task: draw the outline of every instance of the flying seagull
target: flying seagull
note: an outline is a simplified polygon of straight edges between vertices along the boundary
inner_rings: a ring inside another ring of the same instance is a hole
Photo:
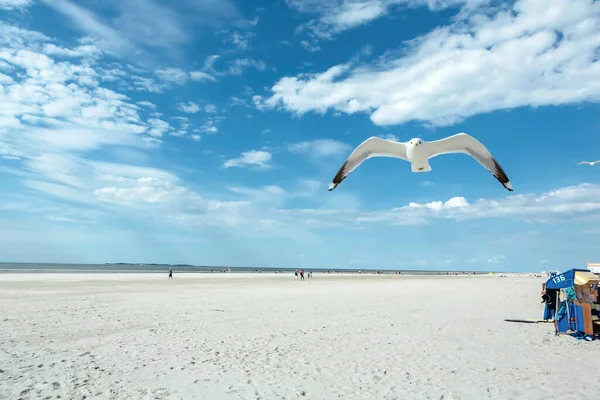
[[[490,172],[508,191],[513,191],[510,181],[503,169],[483,144],[473,137],[464,132],[436,141],[428,142],[416,137],[407,142],[398,142],[375,137],[371,137],[359,145],[350,155],[338,171],[329,187],[329,191],[334,189],[355,169],[368,158],[375,157],[390,157],[403,159],[409,161],[412,167],[412,173],[427,172],[432,170],[428,159],[444,154],[457,153],[468,154],[474,158]]]
[[[594,166],[595,164],[600,163],[600,160],[598,160],[596,161],[591,162],[587,161],[583,161],[577,164],[577,166],[584,164],[589,164],[590,166]]]

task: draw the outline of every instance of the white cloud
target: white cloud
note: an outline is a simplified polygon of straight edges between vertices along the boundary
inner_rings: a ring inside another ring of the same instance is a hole
[[[214,66],[215,64],[221,57],[220,55],[216,55],[215,54],[207,56],[204,62],[204,70],[214,70]]]
[[[251,59],[236,59],[229,63],[229,67],[226,74],[240,76],[246,69],[250,68],[254,68],[259,71],[263,71],[266,69],[266,65],[263,61],[259,60]]]
[[[4,84],[0,99],[3,106],[0,110],[0,129],[3,133],[0,140],[0,148],[9,149],[19,149],[19,153],[30,154],[43,150],[52,150],[89,149],[108,144],[143,145],[140,134],[146,133],[152,122],[143,120],[138,113],[139,107],[129,102],[129,98],[112,90],[98,86],[97,78],[98,74],[87,63],[77,64],[63,61],[58,63],[46,55],[25,48],[18,50],[3,48],[0,52],[0,59],[9,64],[13,69],[10,83]]]
[[[466,263],[473,264],[498,264],[504,262],[507,258],[506,256],[502,255],[498,255],[494,256],[481,258],[471,258],[466,260]]]
[[[178,68],[169,67],[167,68],[157,69],[155,72],[159,78],[166,81],[177,84],[182,85],[186,83],[188,78],[188,73]]]
[[[162,84],[155,82],[152,78],[133,75],[128,77],[129,78],[127,81],[123,80],[120,81],[120,87],[126,90],[132,90],[142,92],[161,93],[168,88],[168,85],[163,83]]]
[[[398,141],[399,141],[399,139],[396,135],[389,133],[388,134],[378,135],[377,136],[387,140]]]
[[[142,106],[147,107],[152,109],[156,109],[156,105],[148,101],[141,101],[136,104],[138,104]]]
[[[89,10],[67,0],[42,0],[45,4],[66,16],[72,20],[77,28],[99,39],[102,43],[106,50],[112,53],[119,54],[134,51],[134,47],[129,39],[117,30],[102,22],[101,19]]]
[[[267,185],[257,188],[240,187],[238,186],[227,188],[232,192],[244,195],[244,198],[250,200],[254,203],[266,204],[270,206],[283,206],[285,199],[289,194],[286,190],[276,185]]]
[[[446,201],[434,201],[422,204],[412,202],[405,206],[399,207],[386,211],[367,212],[356,217],[359,222],[383,223],[397,225],[417,225],[427,223],[434,219],[450,219],[462,221],[466,220],[492,218],[507,218],[538,223],[550,223],[563,220],[581,220],[600,217],[600,185],[590,184],[581,185],[568,187],[538,195],[532,194],[512,195],[499,199],[479,199],[472,203],[463,197],[454,197]]]
[[[489,258],[486,259],[487,263],[492,264],[497,264],[502,262],[506,260],[506,256],[502,255],[498,256],[493,256]]]
[[[232,34],[227,33],[222,42],[226,44],[230,43],[235,46],[239,50],[244,51],[248,50],[250,38],[254,36],[254,34],[250,32],[241,33],[236,31],[231,33]]]
[[[313,19],[297,28],[297,32],[308,31],[312,37],[319,39],[332,39],[336,34],[368,23],[387,15],[393,7],[399,6],[412,7],[421,7],[425,6],[434,11],[467,3],[469,10],[480,4],[486,4],[490,0],[286,0],[287,5],[301,13],[316,14],[317,18]]]
[[[217,110],[216,106],[209,104],[202,106],[194,102],[190,101],[187,103],[180,103],[177,105],[177,109],[183,112],[193,114],[203,111],[209,114],[216,114]],[[213,125],[221,120],[219,117],[210,117],[213,119],[209,119],[207,125]]]
[[[98,222],[94,220],[89,220],[77,219],[68,217],[51,215],[46,217],[47,219],[59,222],[74,223],[79,223],[94,224]]]
[[[186,104],[185,103],[181,103],[178,105],[178,109],[184,112],[189,113],[196,113],[200,111],[201,109],[199,105],[191,101]]]
[[[228,107],[243,106],[247,106],[247,104],[245,100],[239,97],[233,96],[231,97],[230,98],[230,102],[228,106]]]
[[[161,50],[168,55],[176,55],[179,47],[188,43],[193,36],[191,32],[198,26],[218,26],[224,23],[233,23],[244,24],[239,12],[233,0],[209,1],[188,1],[171,3],[167,6],[156,0],[133,0],[124,2],[113,0],[105,1],[100,4],[88,3],[86,7],[69,0],[41,0],[47,5],[69,18],[76,28],[99,39],[105,49],[115,54],[133,58],[141,56],[156,56],[156,50]],[[106,13],[107,8],[111,11]]]
[[[215,134],[219,132],[217,125],[220,122],[225,118],[221,116],[209,116],[204,125],[200,128],[200,130],[206,133],[213,134]]]
[[[137,179],[129,185],[125,187],[112,186],[99,188],[94,190],[94,194],[101,202],[113,203],[121,205],[126,205],[144,203],[171,203],[185,196],[194,197],[194,194],[189,192],[185,187],[175,185],[172,181],[164,181],[151,177],[142,177]]]
[[[294,152],[307,154],[314,157],[327,157],[341,155],[347,153],[351,150],[351,146],[339,141],[331,139],[318,139],[311,141],[306,141],[292,144],[288,146],[288,150]]]
[[[265,169],[270,167],[269,163],[272,157],[271,153],[267,151],[257,150],[250,150],[250,151],[242,153],[240,157],[232,159],[226,161],[223,166],[226,168],[235,167],[252,167],[261,169]]]
[[[219,132],[219,130],[217,126],[215,126],[213,121],[208,121],[206,124],[201,127],[201,131],[202,131],[209,134],[215,134]]]
[[[600,97],[600,72],[597,49],[600,45],[600,3],[589,0],[557,0],[550,3],[544,0],[518,0],[510,7],[484,8],[472,13],[460,12],[451,25],[439,27],[427,34],[406,42],[402,53],[388,53],[376,65],[357,65],[355,61],[334,66],[322,73],[281,78],[271,89],[273,94],[265,103],[272,107],[279,106],[298,114],[314,111],[323,113],[330,109],[349,114],[360,112],[369,113],[373,122],[378,125],[400,124],[414,120],[441,126],[454,124],[473,115],[498,110],[524,106],[563,105],[585,101],[597,101]]]
[[[23,9],[28,7],[32,5],[33,4],[33,0],[0,0],[0,9],[6,10]]]
[[[205,80],[212,81],[216,81],[216,78],[205,72],[199,71],[191,71],[190,74],[190,78],[195,81],[207,81]]]
[[[304,40],[303,40],[299,43],[309,52],[317,52],[321,50],[320,46],[314,41]]]
[[[256,108],[260,111],[264,111],[269,108],[264,104],[264,100],[262,96],[258,95],[253,95],[252,98],[252,100]]]
[[[57,46],[51,43],[44,44],[43,52],[48,55],[53,55],[61,57],[72,57],[93,58],[97,58],[102,55],[102,51],[96,45],[90,44],[85,44],[72,49]]]
[[[253,68],[259,71],[264,71],[267,67],[265,61],[248,58],[240,58],[231,60],[226,63],[227,67],[223,68],[216,65],[221,58],[221,55],[208,55],[205,60],[202,72],[212,77],[235,76],[241,76],[248,68]]]

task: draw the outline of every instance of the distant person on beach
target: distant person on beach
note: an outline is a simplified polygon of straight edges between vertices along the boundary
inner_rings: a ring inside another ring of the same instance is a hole
[[[305,275],[304,270],[301,270],[300,274],[301,280],[304,280],[304,273]]]
[[[297,281],[298,277],[298,270],[295,270],[295,278]]]
[[[172,266],[169,270],[169,272],[168,279],[172,279]]]

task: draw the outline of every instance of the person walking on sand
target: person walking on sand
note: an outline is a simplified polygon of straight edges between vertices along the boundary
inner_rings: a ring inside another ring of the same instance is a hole
[[[301,270],[300,275],[302,282],[304,279],[304,270]]]
[[[299,279],[298,278],[298,270],[295,270],[295,280]]]
[[[168,279],[172,279],[172,266],[169,270],[169,272]]]

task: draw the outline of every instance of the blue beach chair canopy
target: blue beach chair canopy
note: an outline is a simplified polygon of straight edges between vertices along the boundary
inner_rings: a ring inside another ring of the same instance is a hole
[[[549,278],[546,283],[546,289],[563,289],[573,287],[575,283],[575,272],[578,271],[587,272],[591,272],[584,269],[572,269],[564,272],[555,276]]]

